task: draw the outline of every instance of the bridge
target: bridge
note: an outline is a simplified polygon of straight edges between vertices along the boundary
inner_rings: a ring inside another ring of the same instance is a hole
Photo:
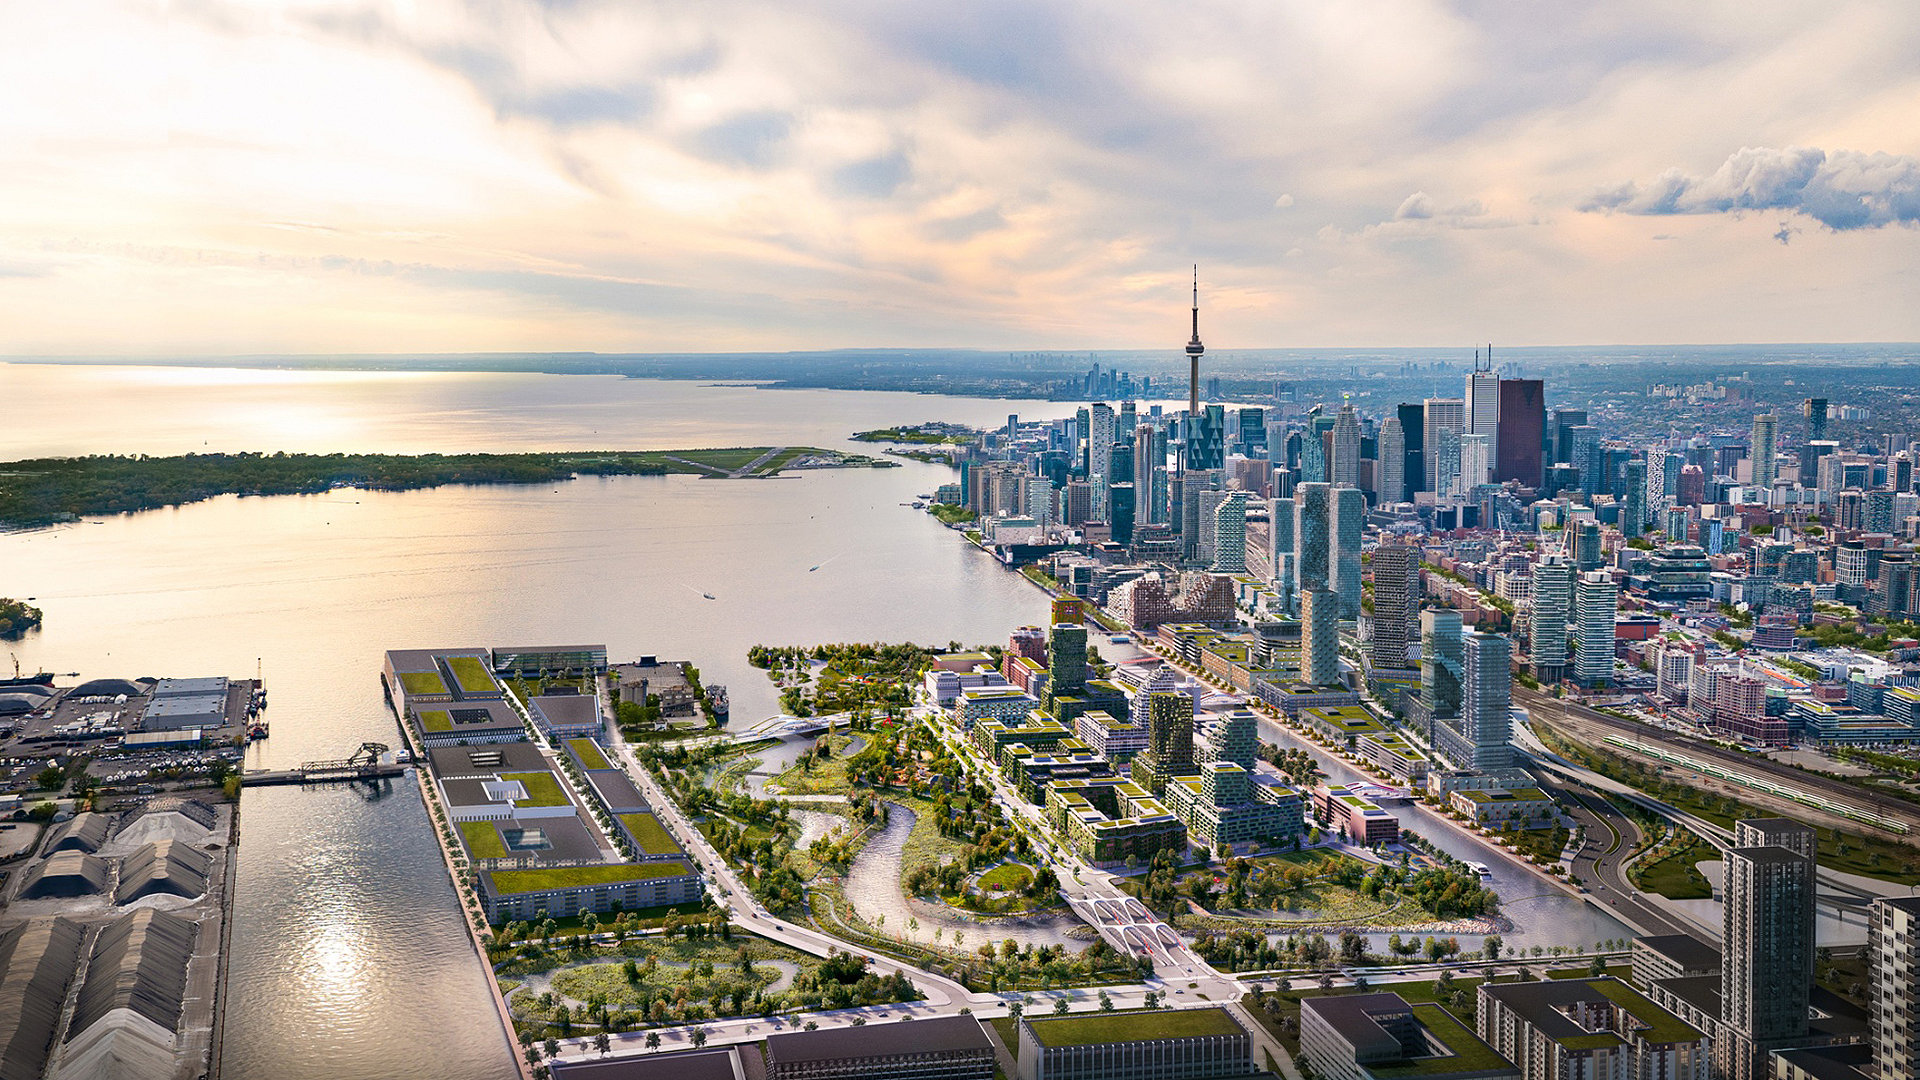
[[[346,758],[304,762],[296,770],[254,771],[243,774],[243,785],[248,786],[305,784],[379,779],[395,777],[405,773],[408,766],[382,762],[380,758],[390,750],[387,745],[375,742],[365,742]]]

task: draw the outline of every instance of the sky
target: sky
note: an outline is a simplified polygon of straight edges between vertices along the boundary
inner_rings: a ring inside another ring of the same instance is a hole
[[[0,5],[0,354],[180,356],[274,353],[530,351],[666,352],[932,346],[1018,349],[1177,348],[1186,340],[1191,267],[1198,265],[1209,348],[1920,341],[1920,7],[1909,0],[1732,3],[1377,0],[1160,3],[1034,0],[642,3],[582,0],[360,3],[66,0]]]

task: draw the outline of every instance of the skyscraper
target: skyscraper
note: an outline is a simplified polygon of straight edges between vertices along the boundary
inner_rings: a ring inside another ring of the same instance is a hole
[[[1093,494],[1093,513],[1096,520],[1108,520],[1107,490],[1112,481],[1111,470],[1112,449],[1116,440],[1116,417],[1113,409],[1104,402],[1095,402],[1089,407],[1088,472]]]
[[[1776,475],[1775,463],[1777,432],[1777,417],[1770,413],[1756,415],[1753,423],[1750,448],[1752,483],[1759,493],[1758,497],[1764,502],[1771,502],[1771,491]]]
[[[1148,746],[1132,763],[1132,778],[1158,795],[1164,792],[1168,776],[1187,771],[1193,764],[1194,701],[1186,693],[1175,691],[1152,691],[1147,696]]]
[[[1803,403],[1803,414],[1808,422],[1808,442],[1823,441],[1826,437],[1828,413],[1828,398],[1807,398]]]
[[[1540,488],[1544,475],[1543,453],[1546,436],[1543,381],[1536,379],[1504,379],[1499,382],[1499,416],[1496,445],[1497,455],[1494,477],[1496,482],[1516,481],[1529,488]]]
[[[1396,409],[1405,440],[1405,470],[1403,476],[1403,493],[1396,498],[1401,501],[1412,501],[1415,493],[1422,490],[1430,490],[1426,483],[1426,450],[1424,417],[1425,411],[1423,404],[1401,403]]]
[[[1050,711],[1059,697],[1079,697],[1084,695],[1087,669],[1087,631],[1083,622],[1058,622],[1050,628],[1048,676],[1044,705]]]
[[[1336,526],[1332,488],[1324,483],[1302,483],[1296,490],[1294,500],[1295,540],[1293,546],[1297,587],[1302,593],[1310,589],[1332,589],[1337,571],[1337,557],[1334,553],[1334,532]]]
[[[1583,519],[1570,526],[1573,532],[1573,552],[1576,570],[1582,573],[1599,567],[1603,556],[1600,530],[1598,523],[1590,519]]]
[[[1380,428],[1378,448],[1379,473],[1377,480],[1378,499],[1381,505],[1407,501],[1406,482],[1406,447],[1405,432],[1397,416],[1389,416]]]
[[[1420,700],[1423,712],[1431,719],[1455,717],[1459,714],[1464,676],[1464,652],[1461,615],[1454,609],[1427,609],[1420,612],[1422,649]]]
[[[1610,682],[1614,675],[1617,597],[1617,588],[1610,574],[1602,569],[1581,574],[1575,592],[1575,676],[1581,686],[1591,687]]]
[[[1556,682],[1566,676],[1568,625],[1574,595],[1574,567],[1562,552],[1548,552],[1534,568],[1531,610],[1529,650],[1534,677],[1544,683]]]
[[[1809,1031],[1808,1003],[1814,978],[1816,865],[1812,856],[1816,836],[1809,827],[1783,819],[1750,819],[1736,823],[1732,849],[1726,853],[1723,898],[1722,1010],[1723,1036],[1715,1045],[1716,1073],[1732,1080],[1761,1080],[1770,1075],[1768,1051],[1802,1040]]]
[[[1210,570],[1220,573],[1242,574],[1246,572],[1245,548],[1247,493],[1243,491],[1227,492],[1214,510],[1213,562]]]
[[[1649,504],[1647,494],[1647,462],[1643,459],[1631,459],[1626,464],[1626,496],[1620,519],[1620,529],[1629,539],[1639,537],[1647,524]]]
[[[1583,409],[1556,408],[1553,413],[1553,425],[1554,447],[1553,458],[1556,463],[1577,464],[1573,451],[1573,429],[1588,424],[1587,412]]]
[[[1464,638],[1464,663],[1465,673],[1459,730],[1463,740],[1456,756],[1459,765],[1477,770],[1504,769],[1511,764],[1510,643],[1503,634],[1473,633]]]
[[[1357,620],[1361,609],[1363,566],[1361,551],[1366,509],[1364,493],[1354,488],[1337,488],[1334,492],[1335,519],[1333,533],[1335,551],[1333,588],[1339,593],[1342,620]]]
[[[1492,370],[1476,370],[1467,377],[1463,401],[1464,412],[1462,433],[1483,435],[1487,437],[1490,450],[1497,450],[1497,434],[1500,412],[1500,399],[1499,378]],[[1495,455],[1489,454],[1489,466]]]
[[[1382,543],[1373,550],[1372,559],[1374,609],[1368,659],[1373,668],[1406,668],[1408,661],[1408,646],[1416,611],[1418,586],[1418,549],[1405,543]]]
[[[1295,500],[1291,498],[1276,498],[1270,502],[1270,564],[1272,573],[1271,584],[1288,612],[1294,611],[1294,593],[1296,577],[1296,552]]]
[[[1191,429],[1188,450],[1188,469],[1215,470],[1223,468],[1225,455],[1225,415],[1223,406],[1209,403],[1190,419],[1189,425]]]
[[[1454,437],[1454,459],[1457,463],[1457,438],[1464,430],[1465,405],[1462,400],[1429,398],[1423,401],[1423,445],[1425,452],[1424,490],[1441,492],[1438,453],[1441,434],[1450,432]]]
[[[1869,1075],[1885,1080],[1920,1076],[1920,997],[1916,997],[1916,987],[1920,987],[1920,897],[1879,898],[1873,902],[1870,916],[1871,966],[1868,972],[1871,998],[1869,1010],[1873,1068]]]
[[[1338,684],[1340,680],[1339,645],[1339,597],[1325,588],[1302,589],[1301,596],[1301,630],[1302,636],[1301,669],[1302,681],[1317,686]]]
[[[1570,462],[1578,471],[1580,490],[1590,499],[1606,490],[1607,486],[1599,430],[1596,425],[1582,424],[1571,428],[1569,432],[1570,450],[1573,455]]]
[[[1342,405],[1336,417],[1332,435],[1332,459],[1330,463],[1331,482],[1337,487],[1353,488],[1358,486],[1361,439],[1360,427],[1357,415],[1352,405],[1348,403]]]
[[[1466,495],[1475,487],[1489,482],[1493,463],[1494,440],[1492,436],[1479,433],[1471,433],[1460,436],[1459,459],[1459,473],[1456,483],[1455,494]]]

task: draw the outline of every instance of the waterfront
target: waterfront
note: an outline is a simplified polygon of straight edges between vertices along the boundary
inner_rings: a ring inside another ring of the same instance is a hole
[[[249,752],[250,768],[340,756],[365,739],[394,745],[398,732],[378,690],[378,659],[387,647],[604,641],[617,658],[643,653],[694,660],[707,680],[729,685],[736,725],[777,711],[773,684],[744,661],[748,645],[843,640],[1000,641],[1009,627],[1045,617],[1042,594],[904,503],[952,476],[950,469],[907,462],[901,469],[816,472],[768,482],[626,477],[527,487],[468,487],[215,501],[0,537],[0,593],[37,596],[47,627],[9,646],[24,666],[96,676],[252,674],[258,658],[270,692],[272,737]],[[689,447],[773,443],[868,449],[845,439],[853,431],[930,419],[997,425],[1009,411],[1060,416],[1073,406],[849,392],[769,391],[582,376],[241,372],[225,383],[206,370],[1,366],[0,388],[42,406],[0,432],[0,458],[91,452],[179,453],[207,449],[418,451]],[[370,801],[347,788],[249,790],[244,796],[224,1075],[241,1079],[323,1074],[341,1080],[392,1075],[397,1061],[423,1078],[514,1075],[411,780]]]

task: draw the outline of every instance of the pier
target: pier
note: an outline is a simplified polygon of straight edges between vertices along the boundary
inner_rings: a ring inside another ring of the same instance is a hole
[[[299,785],[389,778],[403,775],[410,766],[380,760],[390,749],[384,744],[367,742],[345,759],[303,762],[296,770],[260,770],[243,773],[242,786]]]

